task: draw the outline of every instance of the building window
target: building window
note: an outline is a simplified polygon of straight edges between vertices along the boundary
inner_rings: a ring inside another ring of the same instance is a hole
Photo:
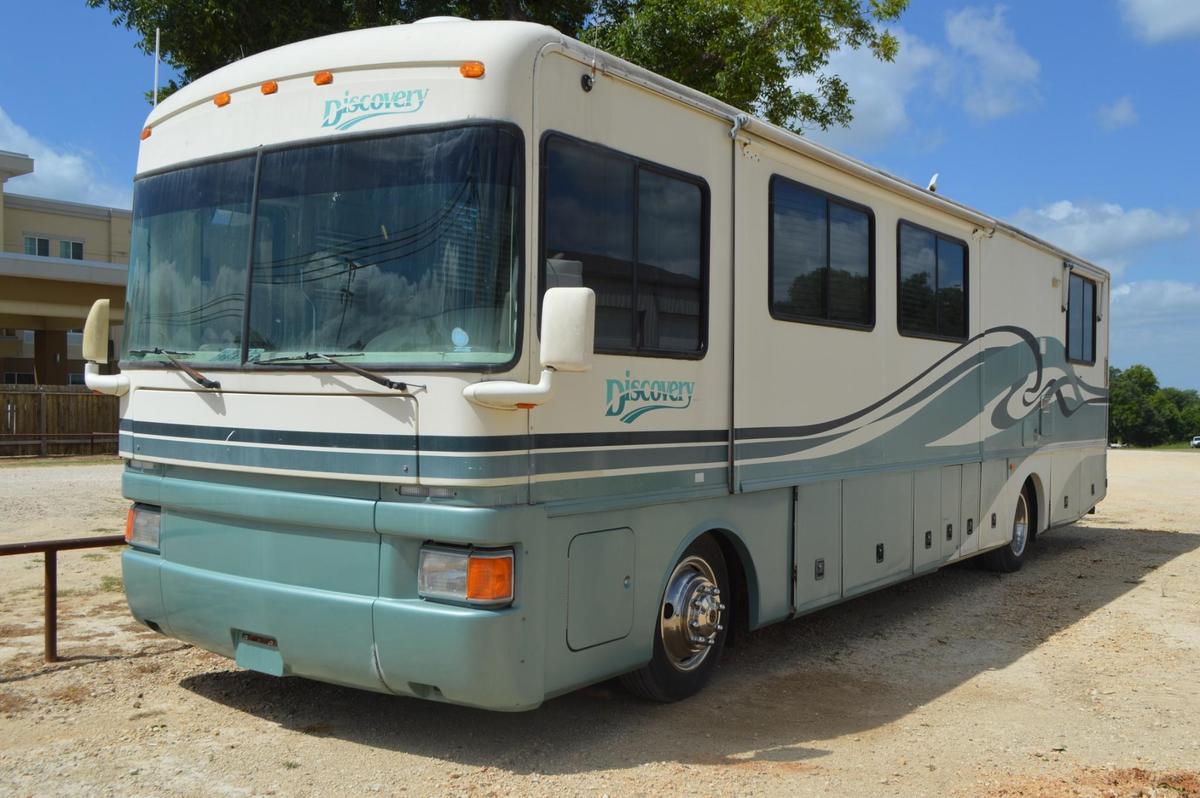
[[[595,347],[598,352],[687,357],[698,357],[704,352],[706,323],[707,235],[708,194],[706,185],[697,178],[667,170],[619,153],[555,135],[548,138],[544,147],[542,292],[555,286],[586,286],[597,293]]]
[[[1095,364],[1096,303],[1097,287],[1095,282],[1072,272],[1069,277],[1069,285],[1066,338],[1068,361],[1089,365]]]
[[[874,323],[874,292],[873,217],[869,209],[775,175],[770,184],[769,304],[771,315],[777,319],[871,329]]]
[[[8,384],[31,385],[35,382],[33,373],[29,372],[4,372],[4,384]]]
[[[78,241],[61,240],[59,243],[59,257],[65,259],[83,260],[83,243]]]
[[[903,220],[898,227],[899,286],[898,293],[898,328],[902,335],[960,340],[968,337],[967,289],[968,281],[967,244],[963,241],[947,237]]]
[[[48,238],[44,238],[33,236],[24,236],[24,251],[26,255],[31,255],[48,257],[50,250],[50,242]]]

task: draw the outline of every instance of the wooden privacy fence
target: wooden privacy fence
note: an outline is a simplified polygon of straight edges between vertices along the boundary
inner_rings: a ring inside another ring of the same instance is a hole
[[[83,386],[34,386],[0,385],[0,456],[41,456],[116,453],[119,398],[112,396],[95,394]]]

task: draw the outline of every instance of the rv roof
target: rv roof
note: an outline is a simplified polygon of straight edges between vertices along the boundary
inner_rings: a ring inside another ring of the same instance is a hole
[[[715,99],[569,37],[549,27],[531,23],[503,21],[471,22],[455,18],[437,17],[411,24],[344,32],[292,44],[255,54],[201,77],[162,101],[148,116],[146,126],[153,126],[220,93],[256,85],[266,76],[277,79],[303,75],[318,70],[341,70],[385,67],[391,64],[440,63],[470,60],[483,60],[490,68],[527,62],[546,49],[556,50],[603,73],[632,82],[740,126],[742,130],[774,142],[848,174],[893,191],[984,228],[1000,229],[1063,259],[1107,276],[1107,271],[1003,221],[745,113]]]

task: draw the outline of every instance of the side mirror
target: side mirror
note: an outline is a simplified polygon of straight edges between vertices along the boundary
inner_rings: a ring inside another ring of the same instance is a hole
[[[543,298],[541,317],[541,365],[545,368],[563,372],[585,372],[590,370],[593,353],[595,318],[595,295],[592,289],[581,287],[555,287],[547,290]]]
[[[110,299],[98,299],[93,304],[88,314],[83,331],[82,342],[82,350],[83,358],[87,361],[102,364],[107,363],[108,355]]]

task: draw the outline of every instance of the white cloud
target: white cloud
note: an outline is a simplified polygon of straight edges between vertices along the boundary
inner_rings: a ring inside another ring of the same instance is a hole
[[[1200,339],[1200,284],[1166,280],[1148,280],[1121,284],[1112,288],[1110,304],[1111,323],[1110,338],[1112,365],[1125,368],[1135,363],[1145,364],[1154,371],[1161,384],[1184,388],[1200,388],[1200,347],[1195,346]]]
[[[1173,39],[1200,36],[1200,3],[1195,0],[1121,0],[1123,17],[1138,38],[1149,43],[1157,43]]]
[[[842,77],[847,83],[854,101],[852,122],[848,128],[834,128],[828,131],[816,131],[809,134],[817,141],[841,149],[859,152],[872,150],[887,145],[892,138],[909,130],[912,124],[907,108],[911,94],[925,83],[931,73],[937,70],[943,61],[941,54],[917,37],[900,29],[892,31],[900,41],[899,53],[893,62],[883,62],[868,51],[844,47],[831,56],[828,71]],[[816,89],[816,79],[807,76],[796,83],[796,89],[812,92]]]
[[[1125,96],[1108,105],[1101,106],[1097,113],[1097,120],[1102,128],[1111,131],[1119,128],[1133,125],[1138,122],[1138,117],[1130,97]]]
[[[1186,235],[1194,226],[1187,217],[1171,212],[1161,212],[1147,208],[1125,209],[1116,203],[1075,203],[1064,199],[1035,210],[1023,209],[1013,217],[1016,225],[1071,252],[1100,264],[1120,275],[1137,251],[1153,243]]]
[[[127,185],[116,185],[103,177],[96,165],[96,157],[85,150],[56,146],[34,136],[18,124],[0,106],[0,149],[26,154],[34,158],[34,172],[28,175],[12,179],[5,184],[4,191],[16,194],[25,194],[78,202],[126,208],[130,207],[132,189]]]
[[[960,78],[965,84],[964,107],[968,114],[978,120],[987,121],[1010,115],[1036,103],[1039,98],[1037,87],[1041,64],[1018,44],[1014,33],[1005,20],[1005,6],[997,5],[989,13],[981,8],[969,7],[946,15],[945,29],[947,40],[953,48],[964,56]]]

